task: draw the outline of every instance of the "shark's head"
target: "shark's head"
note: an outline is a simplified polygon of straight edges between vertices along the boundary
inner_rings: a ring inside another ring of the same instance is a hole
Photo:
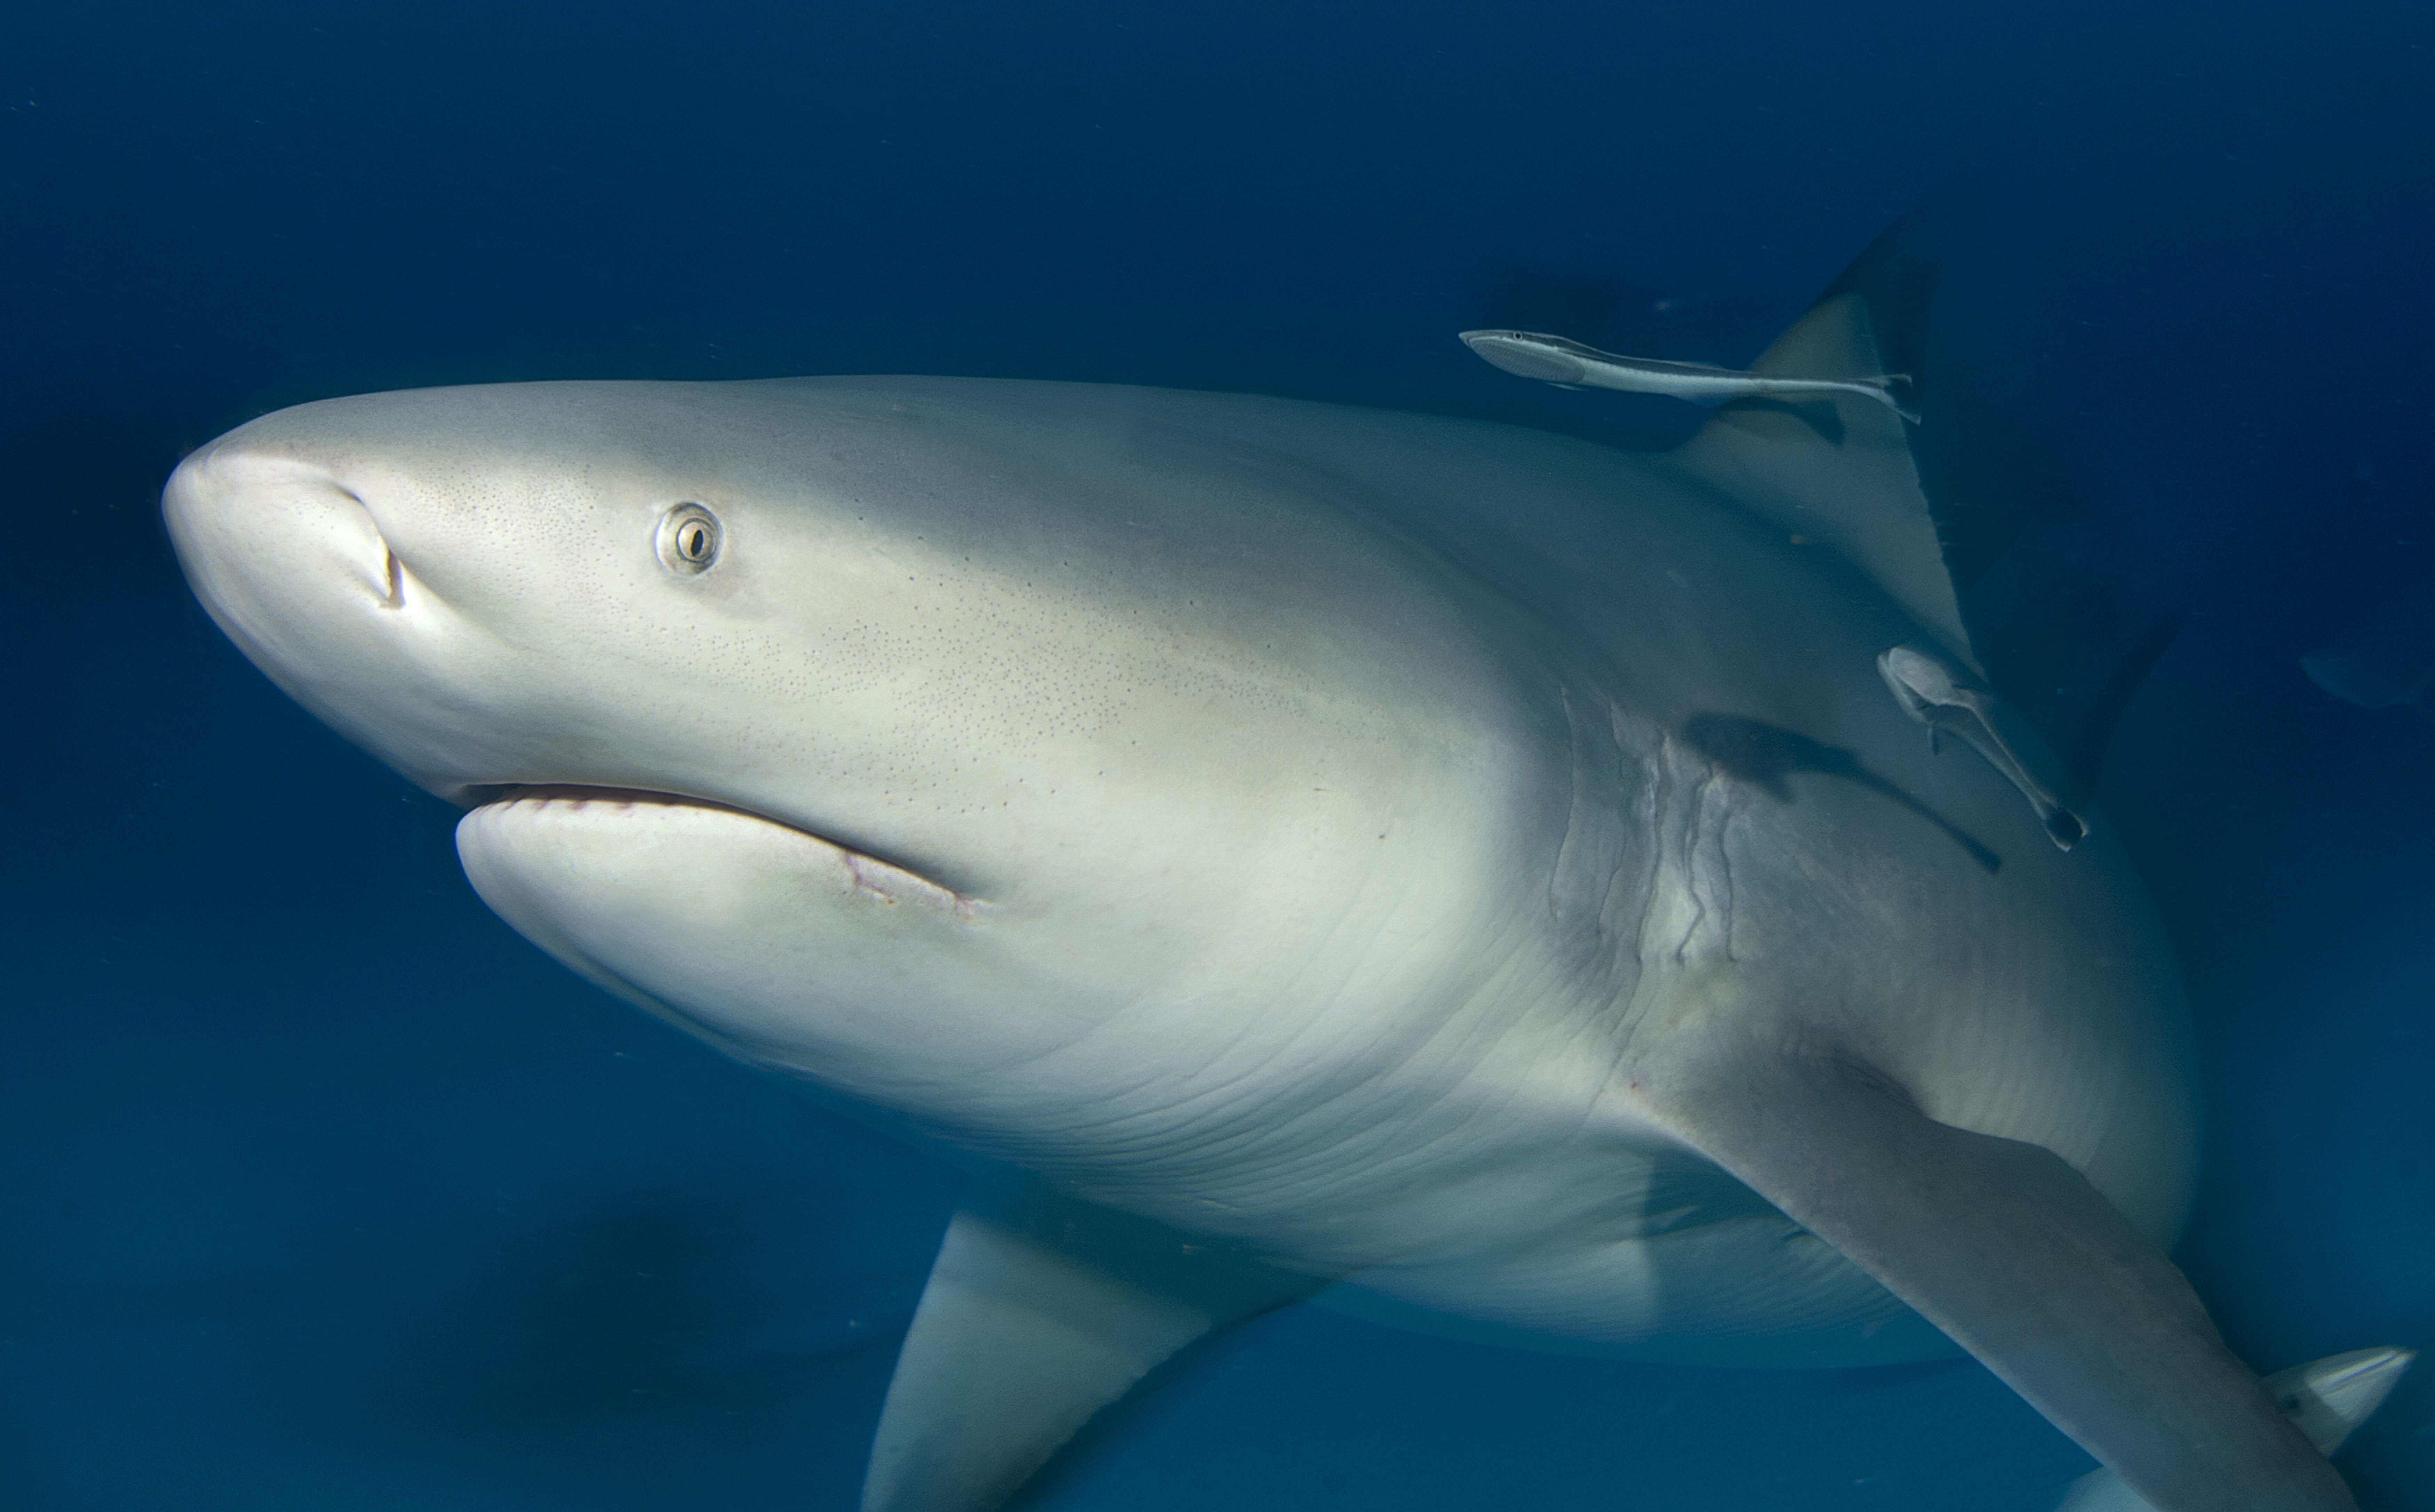
[[[575,967],[734,1049],[982,1139],[1039,1122],[1010,1106],[1076,1095],[1080,1066],[1152,1082],[1268,1051],[1249,1024],[1360,1036],[1360,1004],[1428,991],[1564,809],[1565,773],[1543,769],[1551,742],[1511,696],[1516,657],[1443,563],[1225,428],[1178,424],[1167,395],[1047,386],[867,379],[728,385],[561,384],[416,391],[322,402],[264,417],[189,456],[167,485],[164,511],[192,584],[219,624],[269,676],[318,714],[430,791],[469,805],[459,848],[474,885],[511,923]]]

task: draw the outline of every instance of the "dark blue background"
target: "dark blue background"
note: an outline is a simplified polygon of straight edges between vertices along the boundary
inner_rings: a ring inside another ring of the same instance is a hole
[[[7,508],[0,958],[0,1508],[846,1508],[892,1350],[953,1190],[947,1176],[582,988],[489,918],[457,875],[447,811],[330,736],[250,670],[185,594],[156,520],[157,487],[182,451],[267,408],[364,388],[520,378],[919,369],[1240,388],[1482,415],[1650,445],[1691,412],[1504,379],[1450,339],[1466,323],[1542,324],[1646,355],[1743,362],[1884,225],[1931,195],[1955,228],[1948,301],[2104,475],[2149,573],[2197,611],[2122,731],[2103,793],[2167,908],[2198,1001],[2213,1125],[2202,1207],[2181,1254],[2236,1345],[2265,1368],[2362,1343],[2435,1341],[2435,1028],[2429,1024],[2435,730],[2326,699],[2293,659],[2434,574],[2431,17],[2426,5],[1154,5],[32,6],[0,9],[0,505]],[[1059,1506],[1943,1508],[2040,1512],[2086,1461],[1976,1367],[1816,1377],[1661,1369],[1458,1348],[1299,1308],[1254,1325],[1120,1416],[1046,1492]],[[2435,1505],[2435,1381],[2417,1380],[2357,1439],[2346,1464],[2372,1509]]]

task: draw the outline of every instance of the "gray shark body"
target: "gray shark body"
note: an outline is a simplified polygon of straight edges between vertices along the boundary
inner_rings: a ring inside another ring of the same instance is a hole
[[[889,1389],[866,1498],[875,1512],[965,1512],[1006,1496],[1092,1414],[1195,1336],[1304,1295],[1418,1326],[1681,1361],[1848,1365],[1969,1349],[2167,1512],[2348,1507],[2340,1482],[2220,1343],[2161,1248],[2181,1224],[2194,1164],[2194,1115],[2176,974],[2130,868],[2100,825],[2066,855],[2005,775],[1961,752],[1932,755],[1877,663],[1906,643],[1971,662],[1893,413],[1862,394],[1825,394],[1840,422],[1730,409],[1681,453],[1650,458],[1494,425],[1235,396],[976,380],[829,379],[723,385],[556,384],[370,395],[266,416],[193,455],[168,487],[167,518],[198,593],[241,647],[302,702],[430,789],[469,805],[459,847],[475,886],[532,940],[619,995],[996,1173],[952,1226]],[[1787,337],[1813,370],[1877,371],[1861,310],[1843,300]]]

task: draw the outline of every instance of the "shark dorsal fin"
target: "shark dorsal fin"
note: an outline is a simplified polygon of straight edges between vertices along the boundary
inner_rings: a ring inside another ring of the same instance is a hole
[[[1961,617],[1954,585],[1903,421],[1884,404],[1841,394],[1796,404],[1751,400],[1731,404],[1673,454],[1672,461],[1789,534],[1826,546],[1870,576],[1947,651],[1975,671],[1981,671]],[[1858,380],[1885,374],[1865,300],[1857,291],[1831,294],[1793,325],[1753,364],[1752,371],[1773,376]]]

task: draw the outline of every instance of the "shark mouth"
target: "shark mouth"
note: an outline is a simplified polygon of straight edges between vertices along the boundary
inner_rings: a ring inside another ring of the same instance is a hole
[[[916,903],[970,919],[981,905],[980,900],[943,885],[911,868],[840,840],[756,811],[713,799],[650,789],[553,782],[487,784],[467,789],[463,799],[475,812],[502,819],[519,815],[565,818],[587,816],[596,809],[602,818],[673,811],[729,816],[737,822],[778,829],[834,855],[857,889],[894,903]]]

